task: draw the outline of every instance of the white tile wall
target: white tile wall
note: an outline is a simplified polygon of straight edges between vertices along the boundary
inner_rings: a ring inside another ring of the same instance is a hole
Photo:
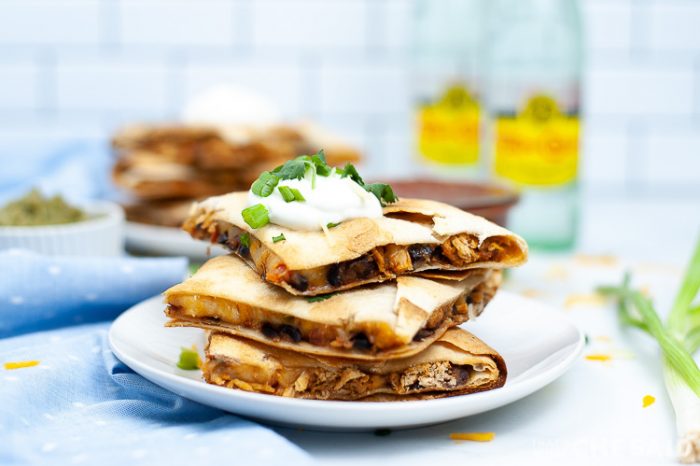
[[[320,88],[321,110],[322,114],[349,114],[358,116],[367,115],[387,115],[406,114],[409,110],[407,75],[404,67],[400,64],[389,64],[381,62],[349,65],[325,64],[321,68],[319,76],[321,84]]]
[[[697,168],[700,163],[700,133],[696,128],[688,127],[678,127],[670,129],[666,128],[658,129],[652,128],[648,137],[648,159],[644,172],[652,184],[665,187],[683,188],[690,186],[700,187],[700,172]]]
[[[306,47],[310,48],[353,47],[364,47],[366,37],[366,2],[359,0],[257,0],[252,2],[252,16],[253,44],[258,47],[270,46],[288,48]]]
[[[581,160],[581,171],[584,178],[596,180],[600,183],[611,185],[626,179],[627,169],[627,155],[629,151],[629,146],[626,134],[626,127],[618,125],[612,127],[608,125],[591,123],[584,126],[583,130],[586,136],[583,142],[583,156]]]
[[[40,104],[39,100],[40,72],[39,67],[31,62],[17,63],[6,63],[0,62],[0,109],[12,110],[21,109],[27,109],[32,110],[37,108]]]
[[[693,99],[695,84],[695,78],[692,66],[688,65],[661,67],[652,63],[629,63],[624,66],[612,65],[606,69],[592,70],[588,75],[588,93],[586,97],[586,107],[589,114],[640,115],[667,115],[692,116],[695,110]]]
[[[234,18],[236,4],[232,2],[203,0],[195,2],[186,0],[121,0],[119,11],[119,18],[121,29],[120,37],[123,43],[131,45],[142,45],[151,44],[175,46],[230,46],[234,38]]]
[[[648,7],[649,29],[649,42],[652,49],[660,51],[697,51],[700,46],[700,32],[697,28],[700,24],[700,2],[689,0],[653,0]]]
[[[409,85],[410,41],[413,0],[71,0],[1,0],[0,5],[0,158],[12,156],[5,143],[44,140],[51,144],[73,138],[107,137],[116,126],[132,120],[174,118],[187,97],[220,81],[236,82],[272,96],[287,117],[311,116],[341,132],[367,150],[369,172],[401,176],[409,172],[411,94]],[[581,0],[585,28],[586,58],[582,171],[584,186],[591,192],[626,191],[632,193],[700,193],[700,0]]]
[[[587,21],[584,26],[586,42],[590,49],[596,51],[601,50],[605,51],[616,50],[629,50],[632,43],[632,0],[620,0],[616,1],[604,0],[589,0],[582,5]]]
[[[99,112],[114,110],[127,110],[146,109],[150,112],[166,111],[168,107],[168,83],[169,71],[164,64],[141,60],[134,61],[127,58],[96,57],[82,60],[70,60],[60,61],[57,65],[56,78],[57,108],[62,111],[79,110],[88,110]]]
[[[3,0],[0,4],[0,44],[9,45],[25,44],[59,46],[82,44],[93,44],[99,41],[99,30],[100,2],[96,0],[62,0],[58,1],[42,0]]]

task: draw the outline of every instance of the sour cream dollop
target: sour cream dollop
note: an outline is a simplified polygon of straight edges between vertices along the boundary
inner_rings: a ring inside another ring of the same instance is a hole
[[[346,220],[364,217],[374,218],[383,216],[381,204],[377,198],[348,177],[343,178],[334,169],[329,176],[325,177],[316,174],[315,185],[312,189],[312,176],[308,171],[303,179],[281,180],[270,196],[266,197],[261,197],[248,190],[248,206],[262,204],[267,208],[270,222],[290,229],[311,231],[324,229],[329,223],[340,223]],[[278,186],[285,186],[299,190],[305,200],[301,201],[286,202],[278,190]]]

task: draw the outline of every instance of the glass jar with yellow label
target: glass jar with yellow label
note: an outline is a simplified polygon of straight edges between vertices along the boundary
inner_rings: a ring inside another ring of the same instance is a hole
[[[509,226],[524,236],[534,248],[563,249],[572,247],[575,242],[578,213],[578,179],[580,124],[581,31],[579,8],[576,0],[494,0],[489,2],[486,16],[488,25],[483,48],[486,83],[487,131],[483,150],[491,172],[496,178],[517,188],[521,194],[521,201],[510,215]]]
[[[439,1],[415,0],[414,5],[413,88],[415,99],[415,151],[421,166],[443,176],[473,178],[481,173],[480,153],[482,113],[478,71],[478,45],[484,1],[479,0],[443,0]]]

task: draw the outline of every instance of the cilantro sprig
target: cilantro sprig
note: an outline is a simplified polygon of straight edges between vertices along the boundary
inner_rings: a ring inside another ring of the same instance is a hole
[[[340,171],[341,177],[349,177],[367,191],[371,193],[379,200],[382,207],[386,206],[387,204],[396,202],[398,199],[390,185],[382,183],[377,183],[365,184],[362,178],[355,167],[351,163],[347,163],[345,167]]]
[[[306,175],[307,171],[311,171],[312,184],[312,188],[315,188],[315,180],[317,175],[325,177],[329,176],[332,172],[333,168],[328,165],[325,156],[324,151],[320,150],[315,155],[301,155],[279,166],[272,170],[271,174],[275,176],[280,180],[303,179]]]
[[[338,293],[328,293],[326,294],[322,294],[314,296],[306,297],[306,300],[310,303],[312,303],[324,301],[331,298],[332,297]]]

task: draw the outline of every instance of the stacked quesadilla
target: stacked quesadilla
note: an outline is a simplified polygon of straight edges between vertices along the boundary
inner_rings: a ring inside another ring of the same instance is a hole
[[[523,264],[527,258],[527,244],[518,236],[482,218],[438,202],[405,198],[385,205],[381,216],[351,218],[318,230],[301,230],[273,223],[252,227],[243,212],[249,207],[250,193],[238,192],[207,199],[194,205],[183,227],[191,236],[227,247],[232,254],[211,259],[190,278],[165,292],[167,325],[203,328],[208,334],[203,376],[208,383],[250,391],[299,398],[348,400],[409,400],[450,396],[498,388],[506,382],[506,367],[502,356],[458,325],[479,316],[499,288],[503,269]]]

